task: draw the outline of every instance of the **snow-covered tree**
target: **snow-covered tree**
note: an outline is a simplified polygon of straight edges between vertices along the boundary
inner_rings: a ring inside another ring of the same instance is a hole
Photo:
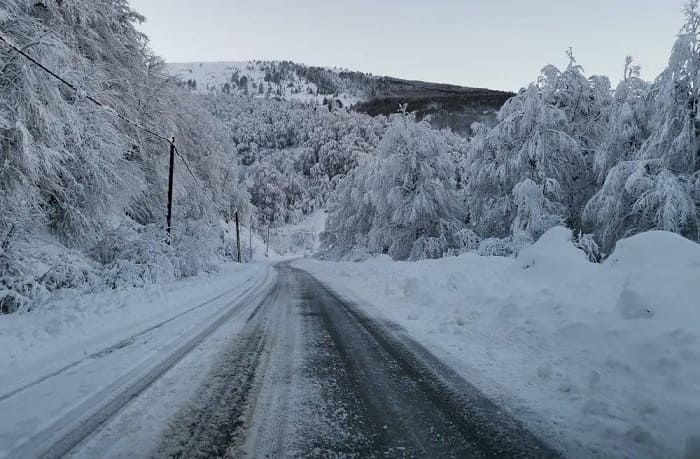
[[[661,229],[677,232],[694,239],[698,239],[698,198],[696,186],[700,162],[700,120],[698,116],[700,73],[700,13],[697,0],[691,0],[684,10],[686,21],[675,44],[667,67],[651,86],[642,107],[650,114],[648,125],[649,134],[639,147],[632,143],[628,152],[619,153],[618,157],[628,159],[611,168],[601,189],[587,205],[584,214],[585,222],[599,235],[604,250],[609,250],[619,238],[649,229]],[[630,131],[622,131],[624,146],[630,136]],[[639,123],[632,127],[632,137],[637,140],[635,128]]]
[[[328,217],[325,230],[321,235],[321,241],[325,250],[331,257],[336,258],[346,256],[353,251],[368,253],[368,237],[376,213],[369,190],[368,179],[377,172],[376,156],[366,155],[359,159],[359,165],[349,174],[341,179],[328,204]]]
[[[516,209],[515,217],[511,226],[511,233],[526,232],[535,240],[549,229],[562,223],[561,215],[565,212],[560,203],[554,202],[547,197],[548,195],[557,196],[561,194],[557,181],[552,179],[545,179],[540,186],[531,179],[527,179],[515,185],[513,189],[514,204]]]
[[[625,61],[625,66],[622,80],[618,85],[614,93],[612,105],[607,123],[601,123],[605,130],[602,140],[595,152],[594,161],[594,170],[598,184],[602,184],[611,168],[622,161],[631,159],[639,150],[644,142],[649,136],[648,122],[650,117],[646,97],[649,85],[640,76],[640,67],[633,64],[632,56],[628,56]]]
[[[546,102],[539,87],[531,84],[530,87],[508,101],[499,113],[498,124],[491,130],[479,132],[471,143],[470,172],[467,192],[471,223],[481,237],[504,237],[510,234],[518,212],[524,212],[525,206],[551,214],[536,216],[535,221],[559,222],[565,219],[576,219],[576,194],[581,183],[585,183],[586,162],[579,143],[567,132],[568,119],[562,109]],[[528,202],[526,197],[533,198],[533,186],[539,187],[540,203]],[[516,226],[523,230],[529,226],[524,222],[534,220],[520,218]],[[530,228],[534,235],[541,233],[541,225]],[[526,180],[530,181],[516,190],[517,186]]]
[[[566,132],[580,144],[583,154],[587,156],[594,151],[605,131],[609,109],[612,103],[612,94],[610,82],[607,77],[596,75],[586,79],[583,67],[577,63],[573,51],[570,47],[566,52],[569,60],[566,70],[562,71],[551,65],[544,68],[538,80],[538,85],[545,103],[560,109],[565,114],[567,121]]]
[[[393,116],[391,125],[377,148],[378,163],[376,171],[368,181],[372,202],[376,210],[368,242],[370,250],[377,253],[387,253],[395,259],[408,259],[437,258],[445,255],[455,244],[454,236],[463,226],[463,211],[458,204],[456,193],[455,164],[448,158],[448,146],[442,137],[432,129],[427,121],[416,122],[414,114],[405,113],[401,113]]]
[[[567,218],[569,225],[575,228],[581,227],[580,216],[581,210],[596,190],[596,182],[594,173],[595,161],[595,154],[609,131],[608,127],[613,100],[610,80],[605,76],[596,75],[586,78],[583,67],[577,63],[572,48],[568,48],[567,55],[569,62],[566,69],[562,72],[551,66],[546,67],[538,83],[546,103],[560,109],[565,114],[567,122],[563,129],[569,135],[579,144],[583,160],[582,166],[574,189],[563,189],[569,196],[569,214]]]
[[[389,128],[377,147],[376,154],[362,157],[359,166],[341,180],[330,202],[328,223],[322,241],[330,253],[336,256],[353,256],[361,252],[387,254],[397,260],[437,258],[463,247],[464,238],[459,233],[464,227],[465,214],[457,195],[456,163],[449,133],[433,130],[427,120],[417,121],[414,115],[404,110],[391,117]]]
[[[649,138],[642,146],[639,153],[639,159],[652,160],[677,174],[694,174],[698,169],[699,158],[700,120],[697,113],[700,108],[700,14],[697,0],[691,0],[685,8],[686,21],[679,37],[673,48],[668,65],[652,86],[651,90],[652,104],[652,132]]]

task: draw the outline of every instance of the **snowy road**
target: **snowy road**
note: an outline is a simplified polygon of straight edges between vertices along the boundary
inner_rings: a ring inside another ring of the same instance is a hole
[[[204,457],[208,456],[251,457],[334,457],[347,455],[365,457],[555,457],[554,453],[419,345],[405,337],[397,327],[369,320],[355,307],[342,301],[330,290],[304,271],[283,264],[277,267],[277,282],[272,292],[250,316],[247,324],[213,372],[200,396],[177,416],[158,451],[163,457]]]
[[[0,457],[324,457],[335,456],[384,457],[558,457],[551,450],[420,345],[407,338],[399,327],[368,318],[358,307],[343,300],[309,274],[284,263],[272,269],[258,271],[235,290],[223,293],[154,327],[146,328],[118,346],[111,347],[5,394],[0,401]]]

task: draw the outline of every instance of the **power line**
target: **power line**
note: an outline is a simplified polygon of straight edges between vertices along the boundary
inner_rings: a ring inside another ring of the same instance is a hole
[[[217,210],[223,214],[225,213],[222,208],[220,208],[216,202],[209,195],[203,186],[202,186],[190,167],[188,162],[185,158],[179,151],[175,146],[175,153],[181,160],[185,166],[187,170],[193,179],[194,182],[201,191],[204,196],[210,201],[215,208]]]
[[[14,44],[0,33],[0,40],[16,52],[41,69],[49,75],[77,93],[83,93],[85,98],[97,106],[103,109],[119,119],[136,128],[154,137],[169,143],[178,157],[180,158],[194,182],[214,208],[222,214],[226,213],[214,200],[200,183],[186,159],[174,145],[174,138],[169,138],[141,125],[141,124],[124,116],[108,105],[102,103],[97,98],[86,92],[81,90],[75,85],[59,75],[55,72],[41,63],[22,49]]]
[[[65,79],[52,70],[42,64],[30,55],[9,40],[0,33],[0,40],[19,54],[57,80],[76,92],[81,92],[78,87]],[[111,107],[101,102],[92,95],[85,93],[85,98],[94,104],[104,109],[118,118],[135,127],[159,139],[173,144],[173,139],[157,133],[151,130],[119,113]],[[219,211],[223,213],[223,211],[209,195],[196,177],[186,159],[176,147],[174,150],[183,163],[197,186],[205,196],[215,207]]]
[[[77,93],[81,92],[78,87],[68,81],[50,69],[39,62],[20,48],[12,43],[0,33],[0,41],[1,41],[51,76],[59,81]],[[170,143],[168,138],[157,133],[149,129],[119,113],[111,107],[102,103],[93,96],[83,91],[85,99],[106,110],[118,118],[134,127],[143,131],[155,137]]]

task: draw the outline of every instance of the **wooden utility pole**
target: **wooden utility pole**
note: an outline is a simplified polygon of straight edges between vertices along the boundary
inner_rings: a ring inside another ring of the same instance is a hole
[[[266,248],[266,252],[265,256],[269,258],[269,253],[270,233],[270,227],[273,220],[274,222],[275,210],[273,206],[272,213],[272,217],[270,221],[268,222],[267,235]]]
[[[249,237],[249,256],[250,254],[249,262],[253,262],[253,249],[252,242],[253,222],[253,216],[252,211],[250,216]]]
[[[239,215],[237,210],[235,213],[236,235],[237,241],[237,255],[238,263],[241,263],[241,253],[240,240],[239,219]]]
[[[168,197],[167,218],[167,244],[171,244],[172,220],[172,206],[173,192],[174,170],[175,148],[175,137],[173,136],[170,143],[170,152],[169,175]]]

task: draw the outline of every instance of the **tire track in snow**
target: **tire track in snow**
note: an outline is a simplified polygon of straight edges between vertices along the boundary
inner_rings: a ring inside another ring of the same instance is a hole
[[[75,367],[88,360],[102,357],[110,353],[123,348],[131,344],[138,338],[188,314],[212,303],[230,294],[241,287],[238,285],[200,304],[181,312],[138,333],[121,340],[114,344],[72,362],[54,371],[48,373],[30,382],[16,388],[4,394],[0,394],[0,402],[10,398],[28,389],[44,382],[51,378],[59,375]],[[256,275],[256,273],[245,280],[241,285],[244,285],[252,280]]]
[[[113,416],[124,406],[145,390],[157,379],[171,368],[233,316],[252,303],[265,300],[273,276],[268,270],[263,280],[251,284],[235,299],[227,303],[226,310],[197,333],[156,363],[150,360],[127,373],[99,392],[92,395],[86,400],[75,407],[35,435],[29,438],[9,453],[9,457],[31,457],[54,458],[62,457],[96,430]],[[201,304],[189,310],[204,306]],[[226,292],[216,297],[222,298]]]
[[[241,440],[242,427],[246,422],[246,414],[258,399],[259,377],[265,374],[271,356],[270,347],[271,340],[280,330],[280,320],[273,308],[281,302],[281,290],[279,282],[260,304],[254,309],[247,319],[246,324],[216,366],[206,378],[197,398],[179,412],[170,422],[170,427],[162,437],[162,445],[154,453],[154,457],[163,458],[215,457],[230,457]]]

